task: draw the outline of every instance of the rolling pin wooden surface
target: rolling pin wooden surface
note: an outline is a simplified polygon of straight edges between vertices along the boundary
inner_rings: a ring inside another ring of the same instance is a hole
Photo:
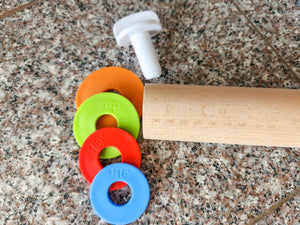
[[[300,147],[300,89],[259,88],[207,86],[185,85],[146,84],[144,91],[143,116],[143,135],[145,139],[171,140],[178,141],[207,142],[234,144],[269,146],[294,147]]]

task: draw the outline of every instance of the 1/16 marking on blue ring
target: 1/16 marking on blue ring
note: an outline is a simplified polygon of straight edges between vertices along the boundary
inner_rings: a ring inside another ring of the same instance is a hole
[[[128,178],[130,173],[130,170],[128,169],[123,169],[117,168],[119,169],[111,169],[109,170],[109,174],[111,179],[115,179]]]

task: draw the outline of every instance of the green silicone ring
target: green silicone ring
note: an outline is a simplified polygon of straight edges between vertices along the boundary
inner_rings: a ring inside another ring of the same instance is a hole
[[[117,127],[124,130],[128,132],[136,139],[139,133],[140,127],[140,122],[138,114],[133,104],[129,100],[122,96],[114,93],[105,92],[94,95],[90,97],[81,104],[76,113],[74,118],[73,127],[73,131],[76,140],[80,147],[88,136],[97,130],[96,125],[98,118],[104,115],[109,115],[114,116],[117,122]],[[107,159],[116,157],[120,156],[120,152],[117,149],[111,148],[102,151],[101,158]]]

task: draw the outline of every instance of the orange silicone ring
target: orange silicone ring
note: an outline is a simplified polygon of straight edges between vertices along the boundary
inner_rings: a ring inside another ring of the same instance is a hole
[[[113,90],[117,91],[123,96],[129,100],[135,107],[140,118],[142,116],[143,94],[144,90],[144,86],[140,79],[132,72],[126,69],[119,67],[106,67],[95,71],[85,78],[79,88],[77,92],[76,101],[77,108],[88,98],[96,94]]]

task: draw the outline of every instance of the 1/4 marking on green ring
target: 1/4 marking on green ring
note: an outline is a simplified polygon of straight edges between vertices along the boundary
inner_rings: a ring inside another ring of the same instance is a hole
[[[105,102],[104,104],[103,102],[104,109],[105,111],[114,113],[117,109],[118,109],[119,105],[115,103]]]

